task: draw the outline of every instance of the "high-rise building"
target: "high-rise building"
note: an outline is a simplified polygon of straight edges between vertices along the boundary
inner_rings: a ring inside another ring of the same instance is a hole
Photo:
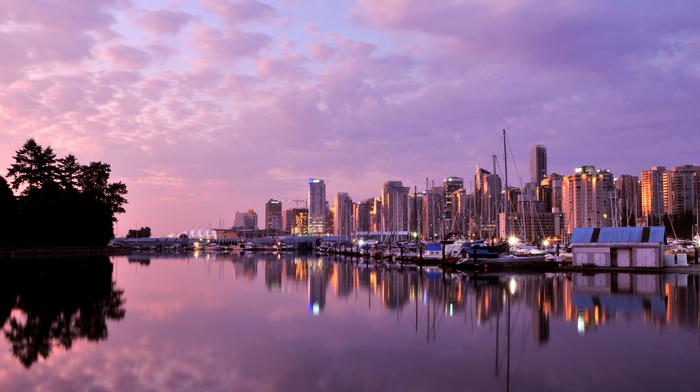
[[[354,234],[353,225],[353,202],[348,193],[340,192],[336,196],[334,202],[334,216],[333,220],[334,224],[334,235],[348,238]]]
[[[353,214],[355,230],[358,232],[367,232],[371,231],[371,213],[373,206],[374,199],[369,199],[356,203],[354,206]]]
[[[538,199],[545,203],[545,211],[559,213],[562,209],[562,175],[556,173],[552,173],[542,181],[538,190]]]
[[[277,200],[271,199],[266,202],[265,207],[265,220],[266,224],[265,228],[268,230],[282,230],[282,203]]]
[[[530,149],[530,172],[531,182],[539,185],[541,181],[547,177],[547,151],[545,146],[541,145],[536,145]]]
[[[502,188],[502,183],[500,177],[482,168],[478,168],[475,177],[475,213],[474,220],[479,227],[479,233],[476,235],[480,238],[490,238],[498,235],[498,214],[502,208],[502,200],[501,196]]]
[[[627,175],[620,175],[615,182],[617,194],[617,204],[619,213],[616,217],[622,226],[636,226],[636,219],[641,216],[641,199],[639,178],[637,176]]]
[[[410,191],[408,187],[404,187],[401,181],[388,181],[384,183],[382,194],[383,220],[383,231],[392,232],[403,232],[408,231],[408,211],[409,193]]]
[[[258,217],[256,212],[252,209],[250,209],[246,212],[242,212],[236,211],[234,214],[234,223],[233,227],[237,229],[250,230],[257,230],[258,224]]]
[[[326,216],[327,212],[326,190],[324,181],[321,179],[310,178],[308,183],[309,185],[309,194],[308,199],[309,203],[308,212],[308,236],[322,236],[324,233]]]
[[[646,225],[652,225],[659,224],[663,215],[667,212],[668,182],[668,175],[665,167],[659,166],[655,166],[648,170],[642,171],[641,176],[641,184],[640,182],[642,209],[641,214]]]
[[[444,214],[447,221],[451,224],[453,217],[454,219],[455,212],[453,208],[453,193],[464,188],[464,182],[463,178],[459,177],[449,177],[443,180],[444,197],[445,201],[444,203],[445,209]]]
[[[423,239],[429,241],[439,239],[441,234],[440,226],[441,224],[441,212],[443,207],[442,204],[444,200],[440,191],[433,188],[423,191],[422,201],[423,203],[421,219],[421,235]]]
[[[409,231],[417,236],[422,236],[422,220],[421,220],[423,213],[424,202],[423,204],[424,193],[413,191],[409,196],[409,203],[408,207],[409,211]]]
[[[691,212],[697,216],[700,193],[700,166],[696,165],[682,165],[670,169],[668,173],[668,192],[668,208],[667,213],[672,216],[679,215]]]
[[[564,177],[562,182],[563,210],[566,220],[566,233],[570,235],[575,227],[612,227],[612,203],[615,191],[613,174],[608,170],[596,170],[594,166],[583,166],[576,169],[575,174]]]

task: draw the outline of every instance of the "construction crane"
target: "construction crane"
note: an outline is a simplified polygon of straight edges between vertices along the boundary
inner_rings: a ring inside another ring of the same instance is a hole
[[[304,203],[304,208],[307,208],[307,203],[306,199],[281,199],[281,201],[288,201],[295,202],[296,204],[296,208],[299,208],[299,203],[302,202]]]

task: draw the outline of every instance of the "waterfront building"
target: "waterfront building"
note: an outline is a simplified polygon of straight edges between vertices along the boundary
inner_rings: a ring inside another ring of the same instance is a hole
[[[542,180],[538,189],[538,199],[544,203],[545,207],[545,211],[554,212],[561,212],[562,208],[562,180],[563,176],[561,174],[553,173]]]
[[[414,232],[416,236],[422,235],[421,226],[422,228],[422,217],[424,209],[423,208],[423,203],[424,193],[415,191],[409,195],[409,203],[408,207],[409,211],[409,230],[412,234],[412,236]]]
[[[295,236],[304,236],[308,235],[308,208],[293,208],[285,211],[284,218],[285,219],[284,223],[285,231]]]
[[[671,216],[676,216],[692,212],[696,218],[698,215],[698,208],[700,193],[700,166],[696,165],[683,165],[671,168],[668,172],[668,206],[667,213]]]
[[[308,182],[309,188],[309,192],[308,199],[309,203],[308,212],[308,236],[323,236],[325,229],[325,224],[327,212],[326,189],[324,181],[321,179],[310,178]]]
[[[383,231],[391,232],[408,231],[408,203],[410,191],[408,187],[404,187],[401,181],[388,181],[384,183],[382,194],[383,220]]]
[[[565,223],[564,214],[560,212],[552,212],[539,210],[526,210],[508,214],[508,219],[506,222],[506,213],[499,213],[499,227],[501,231],[499,233],[500,238],[507,238],[513,235],[529,243],[535,243],[539,244],[546,239],[560,239],[564,236],[565,230]]]
[[[333,216],[334,228],[333,232],[335,236],[350,238],[354,233],[353,226],[353,202],[348,193],[340,192],[336,195],[334,202],[334,214]]]
[[[574,228],[585,227],[612,227],[612,202],[615,192],[613,174],[608,170],[596,170],[594,166],[583,166],[576,169],[574,174],[564,177],[562,182],[563,210],[566,220],[566,233],[571,234]]]
[[[530,149],[530,181],[538,185],[542,182],[541,181],[547,177],[547,151],[545,146],[541,145],[536,145]]]
[[[652,225],[656,223],[660,223],[663,216],[667,211],[668,183],[668,175],[664,166],[655,166],[648,170],[642,171],[640,184],[641,192],[642,211],[641,212],[643,219],[645,225]]]
[[[498,221],[498,212],[501,211],[502,201],[501,197],[502,187],[502,183],[500,177],[482,168],[477,168],[475,176],[475,213],[474,220],[479,228],[478,238],[490,238],[498,235],[499,231],[497,227]]]
[[[473,202],[474,198],[472,194],[467,194],[466,188],[461,188],[452,192],[452,208],[453,214],[452,223],[450,231],[453,232],[465,234],[470,234],[469,217],[472,213]]]
[[[617,205],[619,213],[617,219],[621,226],[636,226],[636,219],[641,216],[641,199],[639,178],[637,176],[627,175],[620,175],[615,182],[615,186],[617,193]]]
[[[245,212],[241,212],[237,211],[234,214],[234,223],[233,225],[234,229],[253,230],[257,230],[258,226],[258,218],[257,214],[253,209],[249,209],[249,210]]]
[[[453,196],[454,192],[464,188],[464,182],[463,178],[459,177],[449,177],[444,179],[442,185],[444,192],[444,214],[447,227],[452,226],[454,217],[455,217],[456,213],[453,208]]]
[[[271,199],[266,202],[265,207],[265,229],[270,230],[283,230],[282,221],[282,203],[277,200]]]
[[[374,199],[367,199],[353,205],[353,218],[355,230],[358,231],[367,232],[371,231],[371,213],[373,206]]]
[[[378,232],[383,231],[383,224],[382,226],[383,219],[383,215],[382,202],[381,198],[374,198],[372,201],[372,205],[370,213],[370,231]]]
[[[442,211],[442,204],[444,200],[440,192],[433,189],[423,190],[422,202],[423,201],[421,220],[421,235],[423,239],[429,241],[438,239],[442,234],[440,230],[440,211]]]

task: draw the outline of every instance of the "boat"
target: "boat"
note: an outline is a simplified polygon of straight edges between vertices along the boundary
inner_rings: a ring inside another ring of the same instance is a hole
[[[226,248],[222,246],[217,243],[211,242],[212,243],[208,243],[204,248],[204,251],[208,253],[218,253],[222,252],[226,250]]]

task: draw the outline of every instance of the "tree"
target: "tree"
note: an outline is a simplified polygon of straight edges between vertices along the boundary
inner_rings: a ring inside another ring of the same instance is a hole
[[[58,165],[57,166],[58,179],[59,183],[64,190],[77,190],[79,183],[79,178],[82,168],[77,159],[73,154],[70,154],[57,160]]]
[[[110,165],[100,162],[92,162],[88,165],[82,166],[78,178],[78,184],[82,190],[83,194],[88,195],[98,201],[106,204],[109,208],[112,214],[122,213],[125,212],[123,205],[128,202],[123,196],[127,194],[126,185],[120,182],[112,183],[108,182],[111,171]]]
[[[142,227],[138,230],[130,229],[126,237],[127,238],[150,238],[151,236],[151,231],[150,227]]]
[[[35,139],[28,139],[14,157],[15,162],[8,170],[7,176],[13,179],[9,187],[4,183],[10,194],[14,197],[12,190],[21,190],[20,196],[16,199],[15,219],[3,219],[2,223],[9,222],[16,223],[16,232],[23,233],[12,244],[16,246],[89,246],[106,245],[109,240],[114,237],[113,225],[116,220],[116,214],[125,212],[127,186],[120,182],[110,183],[109,178],[111,170],[110,165],[102,162],[92,162],[88,165],[81,165],[75,156],[70,154],[63,158],[57,159],[51,147],[44,148],[36,143]],[[45,235],[47,224],[61,228],[50,235]],[[9,202],[0,207],[0,215],[5,205],[10,206]],[[4,186],[0,182],[0,194]]]
[[[17,151],[13,158],[15,161],[8,170],[7,176],[13,178],[11,185],[13,189],[18,190],[24,186],[23,194],[28,194],[33,190],[38,189],[49,184],[55,183],[57,175],[56,157],[51,147],[44,148],[37,144],[33,138],[29,138],[25,143],[21,149]]]

